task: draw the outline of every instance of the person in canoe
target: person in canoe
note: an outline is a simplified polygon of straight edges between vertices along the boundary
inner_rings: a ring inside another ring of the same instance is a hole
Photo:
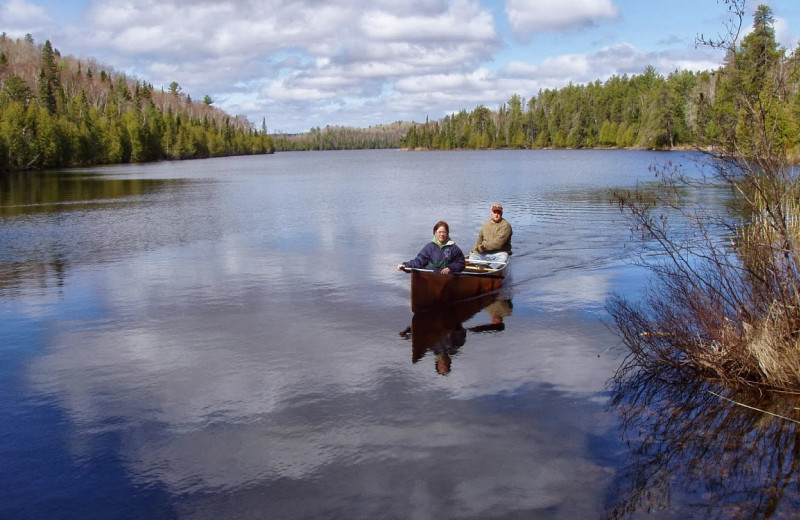
[[[481,227],[474,247],[469,256],[469,261],[478,264],[488,264],[491,268],[496,269],[507,263],[509,257],[512,253],[511,247],[512,227],[508,221],[503,218],[503,206],[495,203],[491,208],[490,218]]]
[[[443,274],[458,273],[465,269],[465,256],[462,251],[449,236],[449,225],[443,221],[438,221],[433,229],[434,235],[432,241],[426,244],[413,260],[399,264],[396,269],[403,270],[407,268],[431,269]]]

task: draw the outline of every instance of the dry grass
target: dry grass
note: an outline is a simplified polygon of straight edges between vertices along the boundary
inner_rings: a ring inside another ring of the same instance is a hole
[[[654,280],[643,301],[635,306],[619,298],[610,300],[608,307],[623,340],[633,353],[623,371],[637,366],[656,372],[666,367],[693,372],[735,388],[752,387],[800,393],[800,267],[797,260],[800,256],[800,192],[785,168],[780,175],[758,178],[756,186],[747,176],[747,183],[738,184],[740,223],[731,225],[721,233],[719,223],[726,219],[690,213],[676,202],[676,183],[665,183],[665,191],[655,197],[616,197],[621,207],[637,224],[637,229],[645,230],[664,260],[655,266],[651,261],[641,263],[654,272]],[[680,240],[662,223],[667,220],[652,217],[656,207],[661,213],[668,204],[671,211],[680,212],[693,231]]]

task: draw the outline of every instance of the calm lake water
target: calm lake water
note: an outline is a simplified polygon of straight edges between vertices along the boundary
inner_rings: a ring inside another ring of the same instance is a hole
[[[0,518],[236,518],[317,519],[697,518],[737,516],[752,501],[768,502],[772,517],[793,517],[798,509],[796,453],[785,453],[795,434],[786,423],[723,402],[704,389],[678,391],[643,380],[629,400],[608,384],[626,353],[606,325],[605,300],[615,292],[634,297],[644,288],[646,274],[626,262],[629,227],[609,200],[608,190],[653,181],[649,166],[672,161],[693,172],[698,166],[685,154],[623,151],[537,151],[445,152],[356,151],[296,153],[0,176]],[[498,295],[414,317],[409,308],[409,277],[394,268],[417,254],[439,219],[449,221],[452,238],[468,251],[493,202],[501,202],[514,231],[511,280]]]

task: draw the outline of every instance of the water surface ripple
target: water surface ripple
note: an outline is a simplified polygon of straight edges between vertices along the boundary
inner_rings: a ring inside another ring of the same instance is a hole
[[[0,183],[0,409],[0,517],[14,518],[598,518],[618,505],[611,491],[627,448],[618,435],[619,417],[607,407],[607,384],[624,354],[603,322],[605,299],[613,292],[634,294],[642,288],[643,273],[625,263],[628,228],[608,198],[608,190],[651,181],[650,164],[690,160],[684,154],[619,151],[529,151],[430,153],[366,151],[301,153],[10,175]],[[393,267],[417,254],[440,218],[450,222],[452,237],[468,251],[493,202],[502,202],[515,231],[512,276],[507,288],[490,298],[423,317],[409,312],[408,276]],[[677,501],[670,512],[690,510],[687,502]]]

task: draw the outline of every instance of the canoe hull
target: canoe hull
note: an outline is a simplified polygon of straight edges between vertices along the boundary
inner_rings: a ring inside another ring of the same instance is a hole
[[[497,270],[488,270],[480,272],[467,270],[461,273],[453,274],[444,274],[423,270],[411,270],[411,306],[412,312],[429,309],[478,296],[498,290],[503,284],[505,280],[507,267]]]

